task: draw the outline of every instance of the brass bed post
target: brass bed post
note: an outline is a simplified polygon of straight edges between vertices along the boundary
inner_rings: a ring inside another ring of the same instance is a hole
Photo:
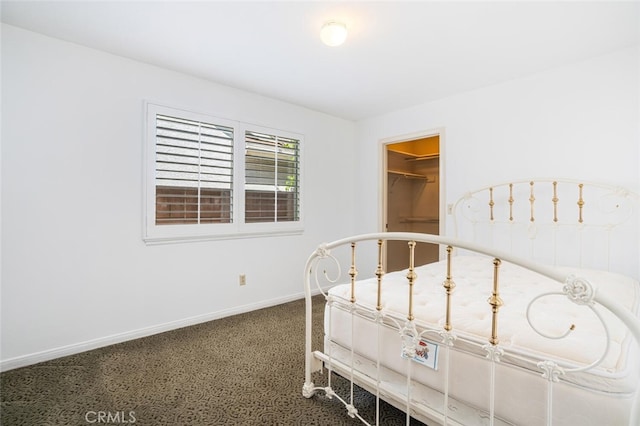
[[[381,299],[381,289],[382,277],[384,274],[382,263],[382,250],[383,240],[379,239],[378,242],[378,263],[377,268],[375,274],[377,278],[377,302],[376,308],[379,312],[382,310]]]
[[[489,190],[490,199],[489,203],[490,211],[490,221],[494,222],[494,209],[495,203],[493,199],[493,187],[490,187]]]
[[[494,268],[493,287],[492,296],[488,299],[488,303],[492,306],[492,328],[491,337],[489,343],[494,346],[498,344],[499,340],[497,334],[497,329],[498,311],[501,306],[503,306],[503,302],[499,295],[499,282],[498,278],[501,261],[496,258],[493,260]]]
[[[554,213],[553,221],[557,223],[558,221],[557,208],[559,199],[557,195],[557,181],[554,181],[553,184],[553,198],[552,198]]]
[[[356,243],[352,241],[351,246],[351,265],[349,270],[349,274],[351,278],[351,295],[350,302],[353,303],[356,301],[355,294],[355,280],[358,273],[356,268],[355,259],[355,253]]]
[[[534,216],[534,204],[535,200],[534,193],[534,182],[530,180],[530,195],[529,199],[530,203],[530,221],[533,222],[535,221]]]
[[[446,289],[446,313],[444,329],[447,331],[451,331],[452,328],[451,323],[451,298],[452,292],[456,285],[452,279],[451,272],[451,266],[453,246],[446,246],[447,258],[447,267],[446,278],[442,286]]]
[[[583,197],[583,186],[585,186],[581,183],[578,185],[579,189],[579,199],[577,203],[577,204],[579,208],[579,218],[578,222],[583,224],[583,208],[585,203]]]
[[[410,322],[414,320],[413,309],[413,285],[417,276],[414,270],[414,257],[416,242],[414,241],[408,241],[409,249],[409,269],[407,274],[407,278],[409,282],[409,301],[408,314],[407,318]]]

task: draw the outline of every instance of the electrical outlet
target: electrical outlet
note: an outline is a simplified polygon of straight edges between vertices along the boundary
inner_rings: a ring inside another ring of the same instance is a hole
[[[244,274],[240,274],[239,277],[239,285],[242,286],[246,285],[246,275]]]

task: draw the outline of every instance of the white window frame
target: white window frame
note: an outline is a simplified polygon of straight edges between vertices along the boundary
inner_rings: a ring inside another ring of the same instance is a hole
[[[301,134],[220,118],[210,114],[199,113],[151,102],[144,102],[145,129],[143,155],[143,240],[148,244],[159,244],[195,241],[302,234],[304,230],[303,213],[303,152],[304,138]],[[232,223],[197,224],[156,225],[156,162],[156,114],[165,115],[234,128],[233,168]],[[245,177],[245,134],[246,130],[266,133],[299,140],[298,150],[300,171],[298,179],[299,196],[299,221],[273,222],[245,223],[244,183]]]

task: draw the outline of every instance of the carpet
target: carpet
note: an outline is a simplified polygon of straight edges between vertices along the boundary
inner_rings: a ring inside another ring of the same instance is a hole
[[[183,425],[359,425],[359,420],[350,418],[339,401],[320,395],[308,399],[301,396],[304,377],[304,299],[179,329],[5,372],[0,375],[0,420],[3,426],[133,424],[142,426]],[[375,397],[357,387],[355,396],[361,414],[373,422],[375,410]],[[382,402],[380,425],[406,425],[406,414]],[[348,393],[348,382],[336,375],[333,385],[342,396]],[[314,306],[314,322],[322,323],[322,304],[320,299]],[[315,347],[321,347],[321,332],[320,328],[314,336]],[[411,418],[411,425],[423,425]]]

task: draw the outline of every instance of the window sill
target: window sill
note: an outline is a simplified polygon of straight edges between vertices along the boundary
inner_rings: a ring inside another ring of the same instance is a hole
[[[302,235],[304,231],[303,227],[299,227],[275,230],[247,230],[243,232],[225,233],[220,233],[209,235],[184,235],[178,236],[174,235],[168,236],[144,236],[143,239],[146,245],[160,245],[212,241],[270,237],[289,236]]]

